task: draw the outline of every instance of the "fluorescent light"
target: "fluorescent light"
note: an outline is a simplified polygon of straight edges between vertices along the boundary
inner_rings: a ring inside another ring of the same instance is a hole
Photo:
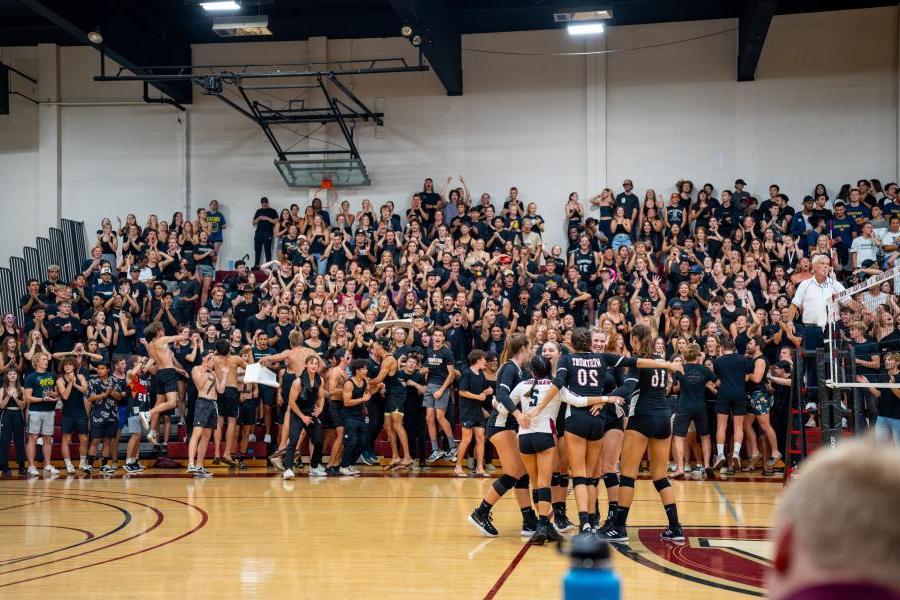
[[[604,9],[601,10],[577,12],[571,13],[571,21],[586,21],[595,20],[612,19],[612,9]]]
[[[199,5],[207,11],[221,11],[240,10],[240,5],[235,0],[225,0],[223,1],[217,1],[201,2]]]
[[[268,16],[264,15],[252,17],[217,16],[213,18],[213,23],[212,28],[213,32],[221,37],[235,37],[258,36],[272,35],[272,33],[268,28]]]
[[[604,26],[602,23],[594,22],[592,23],[572,23],[568,24],[567,28],[569,35],[576,35],[599,34],[604,32]]]

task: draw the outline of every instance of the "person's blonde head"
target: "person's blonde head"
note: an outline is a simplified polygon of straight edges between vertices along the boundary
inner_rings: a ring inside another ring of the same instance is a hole
[[[872,440],[843,441],[836,449],[821,450],[803,464],[801,475],[787,486],[777,513],[776,521],[773,598],[789,592],[791,587],[838,581],[871,582],[900,592],[900,521],[896,516],[900,491],[900,449],[893,446],[876,445]]]

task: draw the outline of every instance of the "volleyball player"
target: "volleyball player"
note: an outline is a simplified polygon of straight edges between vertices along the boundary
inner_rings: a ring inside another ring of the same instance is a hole
[[[674,363],[642,357],[637,359],[613,354],[592,351],[592,335],[587,328],[579,327],[572,332],[573,353],[563,355],[559,360],[556,374],[542,404],[552,402],[563,388],[577,397],[602,397],[604,382],[608,368],[622,366],[663,372],[668,369],[679,370],[681,366]],[[589,468],[592,474],[599,460],[606,418],[600,414],[593,414],[591,408],[576,405],[564,398],[570,404],[567,410],[566,432],[569,461],[573,476],[574,490],[579,512],[579,532],[590,532],[593,528],[590,516],[593,508],[589,503],[589,487],[592,482],[588,476]],[[626,392],[614,391],[613,396],[622,397]]]
[[[88,415],[85,407],[84,396],[87,391],[87,381],[82,373],[78,373],[76,358],[68,357],[62,361],[62,371],[56,382],[57,391],[63,403],[62,418],[62,438],[61,451],[68,474],[75,474],[76,470],[70,459],[70,446],[73,433],[78,436],[80,462],[79,469],[86,472],[86,463],[88,440]]]
[[[684,538],[678,517],[673,491],[666,474],[671,443],[671,412],[666,400],[668,381],[668,370],[684,374],[683,364],[663,361],[652,361],[658,366],[642,365],[651,355],[654,337],[650,329],[644,325],[637,325],[632,330],[630,344],[637,358],[625,359],[640,369],[637,391],[631,400],[620,462],[619,500],[614,520],[603,527],[597,533],[602,539],[612,542],[626,542],[628,538],[626,527],[627,519],[634,496],[634,481],[641,461],[649,446],[650,470],[654,485],[660,496],[670,525],[660,536],[665,541],[683,542]]]
[[[537,518],[528,495],[529,481],[518,447],[516,432],[519,426],[528,425],[529,421],[511,398],[510,393],[524,378],[522,368],[530,359],[533,353],[528,338],[524,333],[516,332],[506,338],[501,358],[502,365],[497,374],[497,385],[494,403],[506,407],[506,414],[501,415],[495,405],[491,412],[486,429],[487,436],[497,451],[504,473],[488,490],[481,503],[470,515],[468,521],[486,535],[493,537],[499,535],[491,519],[491,509],[507,491],[514,488],[523,518],[521,534],[530,538],[537,529]]]
[[[462,438],[459,445],[454,475],[460,477],[467,476],[462,467],[468,447],[474,436],[475,442],[474,456],[476,465],[474,473],[475,477],[489,477],[484,468],[485,434],[484,426],[486,421],[483,413],[486,401],[493,395],[493,388],[484,377],[483,371],[486,362],[484,351],[475,348],[468,355],[468,366],[463,372],[460,378],[457,392],[460,404],[460,419],[462,426]]]
[[[561,533],[574,529],[574,524],[568,519],[566,507],[566,499],[569,481],[568,468],[568,460],[565,441],[565,413],[567,405],[561,402],[554,417],[554,425],[556,436],[556,444],[554,450],[554,469],[551,479],[551,501],[554,528]],[[550,364],[550,374],[555,372],[560,353],[559,343],[552,341],[547,341],[541,347],[541,355]]]
[[[713,371],[720,381],[716,401],[716,411],[717,417],[716,436],[717,456],[711,469],[716,470],[726,465],[724,448],[729,415],[733,418],[733,451],[730,468],[735,472],[740,472],[740,452],[744,431],[743,421],[747,411],[746,388],[746,377],[749,371],[749,365],[744,356],[735,352],[734,340],[726,336],[722,341],[723,355],[714,360]]]
[[[218,395],[224,392],[229,367],[225,366],[220,369],[216,369],[213,353],[207,353],[203,357],[200,365],[193,368],[191,374],[192,381],[198,391],[198,397],[195,404],[194,415],[194,422],[188,449],[188,473],[201,476],[211,476],[211,474],[203,465],[205,455],[212,432],[217,425],[218,417],[218,408],[217,401]]]
[[[371,396],[368,390],[367,371],[367,361],[363,359],[355,359],[350,364],[351,378],[344,383],[343,390],[343,405],[341,409],[341,417],[344,429],[344,451],[339,472],[345,476],[359,475],[359,471],[353,467],[365,446],[366,433],[368,421],[367,410],[367,403]]]
[[[392,344],[390,339],[386,337],[377,337],[372,346],[372,355],[379,367],[378,373],[370,382],[370,392],[375,392],[375,388],[383,384],[385,402],[383,426],[391,447],[392,455],[392,461],[384,468],[388,470],[400,470],[409,468],[413,463],[410,453],[407,433],[403,425],[406,397],[406,389],[398,379],[399,367],[398,360],[391,354]],[[398,456],[398,440],[402,456]]]
[[[295,451],[302,431],[307,431],[312,448],[309,477],[323,477],[327,474],[321,465],[322,449],[322,428],[319,416],[324,409],[325,399],[324,381],[318,373],[319,361],[317,355],[307,356],[305,369],[294,381],[289,392],[288,409],[291,413],[290,422],[290,433],[284,460],[285,469],[282,475],[284,479],[293,479],[295,475],[293,470]]]
[[[343,348],[338,348],[332,356],[333,366],[326,374],[325,381],[326,393],[328,400],[328,408],[329,420],[334,429],[334,436],[330,448],[329,461],[326,467],[326,475],[339,475],[339,467],[342,459],[344,428],[341,413],[342,408],[343,388],[348,378],[347,371],[350,361],[350,354]]]
[[[624,435],[626,417],[622,405],[609,404],[592,409],[592,413],[599,411],[605,418],[599,466],[593,475],[593,479],[602,479],[606,492],[608,505],[606,522],[612,520],[618,507],[619,474],[618,467]],[[639,383],[637,374],[634,370],[621,367],[614,367],[604,380],[604,393],[611,394],[620,387],[620,393],[626,393]],[[618,350],[621,339],[620,335],[614,336],[604,344],[600,332],[594,331],[592,335],[592,348],[598,347],[603,350],[611,352]],[[599,528],[599,504],[596,508]],[[594,487],[599,488],[599,481]],[[596,491],[599,498],[599,489]]]
[[[703,470],[696,469],[694,479],[701,479],[705,470],[710,475],[711,440],[705,395],[706,388],[714,388],[714,383],[717,379],[716,375],[700,363],[700,349],[698,344],[692,343],[687,346],[683,354],[684,366],[684,373],[674,375],[680,386],[673,427],[674,438],[672,452],[676,467],[674,478],[678,479],[685,476],[685,441],[691,421],[695,426],[695,431],[701,442]]]

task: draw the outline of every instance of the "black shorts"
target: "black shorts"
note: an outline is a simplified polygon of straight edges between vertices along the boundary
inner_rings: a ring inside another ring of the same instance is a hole
[[[463,398],[460,401],[460,409],[459,420],[463,428],[471,429],[475,427],[484,428],[487,420],[484,415],[483,403]]]
[[[257,405],[257,401],[254,397],[249,399],[240,401],[240,406],[238,419],[240,425],[255,425],[256,421]]]
[[[496,434],[505,431],[511,431],[518,432],[518,423],[515,418],[510,415],[505,415],[505,420],[502,425],[498,425],[497,422],[499,415],[495,409],[491,413],[486,423],[486,427],[485,427],[488,439],[492,437]]]
[[[519,435],[519,449],[521,454],[537,454],[552,448],[556,445],[554,437],[551,433],[543,433],[537,432]]]
[[[664,413],[650,413],[636,414],[628,418],[627,430],[631,430],[636,431],[649,438],[658,439],[666,439],[672,436],[671,416],[668,412]]]
[[[193,426],[201,428],[214,429],[217,427],[217,420],[219,415],[218,411],[217,402],[201,397],[196,400],[194,411],[194,421]]]
[[[716,413],[719,414],[738,416],[743,416],[747,414],[747,399],[745,395],[732,396],[726,395],[724,396],[720,393],[717,397],[715,403]]]
[[[156,377],[156,394],[165,394],[171,392],[177,392],[177,384],[178,378],[177,373],[174,368],[163,368],[158,371]]]
[[[400,396],[389,395],[385,400],[384,414],[394,413],[398,413],[402,415],[405,413],[406,396],[405,393]]]
[[[343,419],[341,415],[341,411],[343,407],[343,402],[331,400],[328,401],[327,412],[329,416],[330,423],[334,429],[335,428],[343,427]]]
[[[118,431],[118,420],[113,421],[95,421],[91,422],[90,439],[97,439],[116,438]]]
[[[554,421],[554,425],[556,429],[557,435],[559,437],[563,436],[565,432],[565,422],[566,416],[567,404],[561,403],[556,419]]]
[[[238,418],[240,411],[240,394],[237,388],[233,387],[226,387],[218,399],[219,409],[219,416],[226,418]]]
[[[606,429],[606,418],[602,415],[592,416],[588,410],[573,410],[566,419],[565,430],[568,434],[574,435],[585,439],[589,441],[596,441],[601,440]]]
[[[63,414],[61,421],[61,430],[63,434],[70,434],[74,433],[86,435],[89,431],[88,418],[86,414],[70,415]]]
[[[259,397],[263,405],[271,407],[276,405],[276,399],[277,389],[267,386],[263,385],[259,385]]]
[[[679,406],[679,410],[676,412],[673,427],[674,435],[678,437],[685,437],[689,431],[690,422],[694,422],[697,435],[702,436],[706,436],[710,433],[708,417],[705,404],[705,401],[703,405],[695,406]]]

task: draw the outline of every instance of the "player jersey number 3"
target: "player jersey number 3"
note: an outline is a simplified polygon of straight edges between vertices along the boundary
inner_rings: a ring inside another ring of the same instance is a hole
[[[593,369],[578,369],[576,375],[578,386],[589,386],[595,387],[599,385],[599,379],[597,370]]]

